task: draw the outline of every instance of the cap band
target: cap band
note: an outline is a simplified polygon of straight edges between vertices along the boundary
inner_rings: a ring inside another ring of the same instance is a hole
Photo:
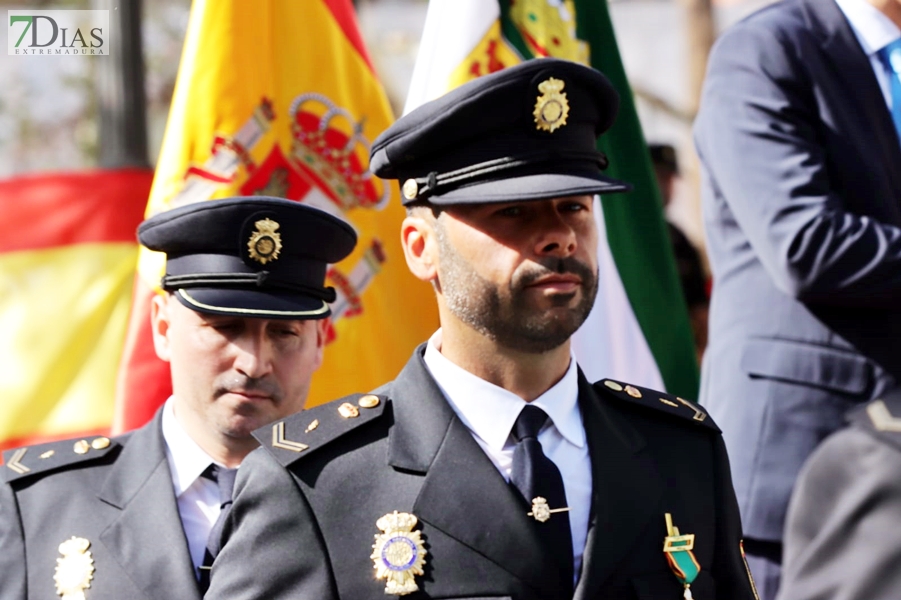
[[[199,274],[177,275],[167,275],[162,278],[161,287],[167,291],[189,288],[207,288],[211,287],[224,288],[232,287],[245,289],[248,284],[254,284],[258,287],[276,288],[294,291],[331,303],[335,301],[337,295],[335,289],[331,287],[320,288],[292,282],[275,280],[268,271],[261,271],[254,274],[240,273]]]
[[[187,288],[207,288],[211,287],[245,289],[250,285],[262,289],[278,289],[291,291],[329,302],[334,302],[336,298],[336,291],[330,287],[325,287],[320,283],[325,279],[326,265],[323,261],[297,258],[282,261],[268,270],[248,272],[248,268],[244,261],[236,256],[217,254],[193,254],[167,258],[166,273],[161,282],[162,288],[168,291]]]

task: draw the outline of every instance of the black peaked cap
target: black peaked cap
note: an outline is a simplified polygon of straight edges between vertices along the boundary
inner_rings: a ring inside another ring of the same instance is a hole
[[[185,306],[199,312],[249,317],[296,319],[320,319],[331,315],[328,303],[335,300],[335,290],[324,286],[327,267],[349,255],[356,243],[357,234],[347,222],[322,210],[286,199],[269,197],[236,197],[201,202],[169,210],[149,218],[138,226],[138,240],[149,249],[167,253],[166,273],[162,281],[162,288],[174,293]]]
[[[620,192],[630,189],[629,185],[602,175],[608,159],[596,149],[597,138],[612,126],[619,104],[619,96],[607,78],[595,69],[566,60],[543,58],[533,59],[471,81],[403,116],[373,142],[369,167],[378,177],[400,180],[403,203],[426,202],[437,205],[535,200],[573,195]]]

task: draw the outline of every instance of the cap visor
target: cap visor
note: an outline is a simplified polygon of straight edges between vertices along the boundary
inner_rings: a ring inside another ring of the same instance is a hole
[[[469,204],[495,203],[539,200],[589,194],[605,194],[629,191],[633,188],[628,183],[594,174],[551,174],[543,173],[475,183],[453,189],[445,193],[427,197],[426,201],[434,205]]]
[[[327,318],[331,313],[328,303],[320,299],[284,292],[280,292],[234,289],[192,288],[177,290],[175,293],[180,302],[186,307],[201,313],[245,317],[275,319],[293,319],[302,320]]]

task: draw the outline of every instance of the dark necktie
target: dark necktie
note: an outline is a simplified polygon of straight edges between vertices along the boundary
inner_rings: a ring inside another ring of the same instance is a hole
[[[530,507],[534,505],[536,498],[545,498],[549,510],[568,507],[561,473],[554,463],[544,454],[537,436],[548,418],[545,412],[536,406],[527,405],[522,410],[513,427],[512,434],[515,441],[511,474],[511,482],[519,491]],[[536,520],[535,524],[547,548],[547,555],[559,563],[561,582],[565,589],[571,589],[573,582],[573,546],[568,512],[555,512],[550,514],[550,518],[543,522]]]
[[[232,497],[237,469],[225,468],[212,464],[203,472],[202,476],[213,481],[217,482],[219,488],[220,502],[220,513],[209,534],[203,562],[200,570],[199,585],[202,595],[208,589],[209,583],[210,568],[220,549],[220,538],[226,517],[232,504]]]
[[[881,49],[878,53],[889,74],[892,104],[892,114],[896,130],[898,131],[899,140],[901,137],[901,39],[898,39]]]

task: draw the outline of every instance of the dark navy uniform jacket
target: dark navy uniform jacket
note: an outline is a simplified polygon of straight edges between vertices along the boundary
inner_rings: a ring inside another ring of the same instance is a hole
[[[424,365],[421,346],[395,381],[368,395],[357,395],[303,411],[258,432],[263,447],[250,454],[239,472],[234,503],[223,536],[224,546],[213,567],[208,600],[288,599],[345,600],[385,599],[386,581],[377,578],[372,555],[380,517],[397,511],[414,515],[426,554],[423,574],[414,576],[418,589],[407,598],[610,599],[681,599],[684,591],[668,565],[662,548],[667,533],[664,513],[670,513],[681,534],[695,534],[694,554],[703,569],[691,587],[695,599],[751,600],[755,597],[740,548],[741,528],[724,446],[718,428],[701,410],[667,395],[614,382],[591,385],[580,375],[579,400],[589,445],[594,490],[583,566],[576,589],[559,589],[549,571],[555,563],[541,544],[529,508],[502,476],[448,404]]]
[[[118,438],[84,438],[4,452],[3,482],[0,486],[0,600],[51,600],[59,597],[58,579],[63,590],[83,591],[85,600],[200,600],[193,567],[176,503],[158,412],[154,420],[139,430]]]

